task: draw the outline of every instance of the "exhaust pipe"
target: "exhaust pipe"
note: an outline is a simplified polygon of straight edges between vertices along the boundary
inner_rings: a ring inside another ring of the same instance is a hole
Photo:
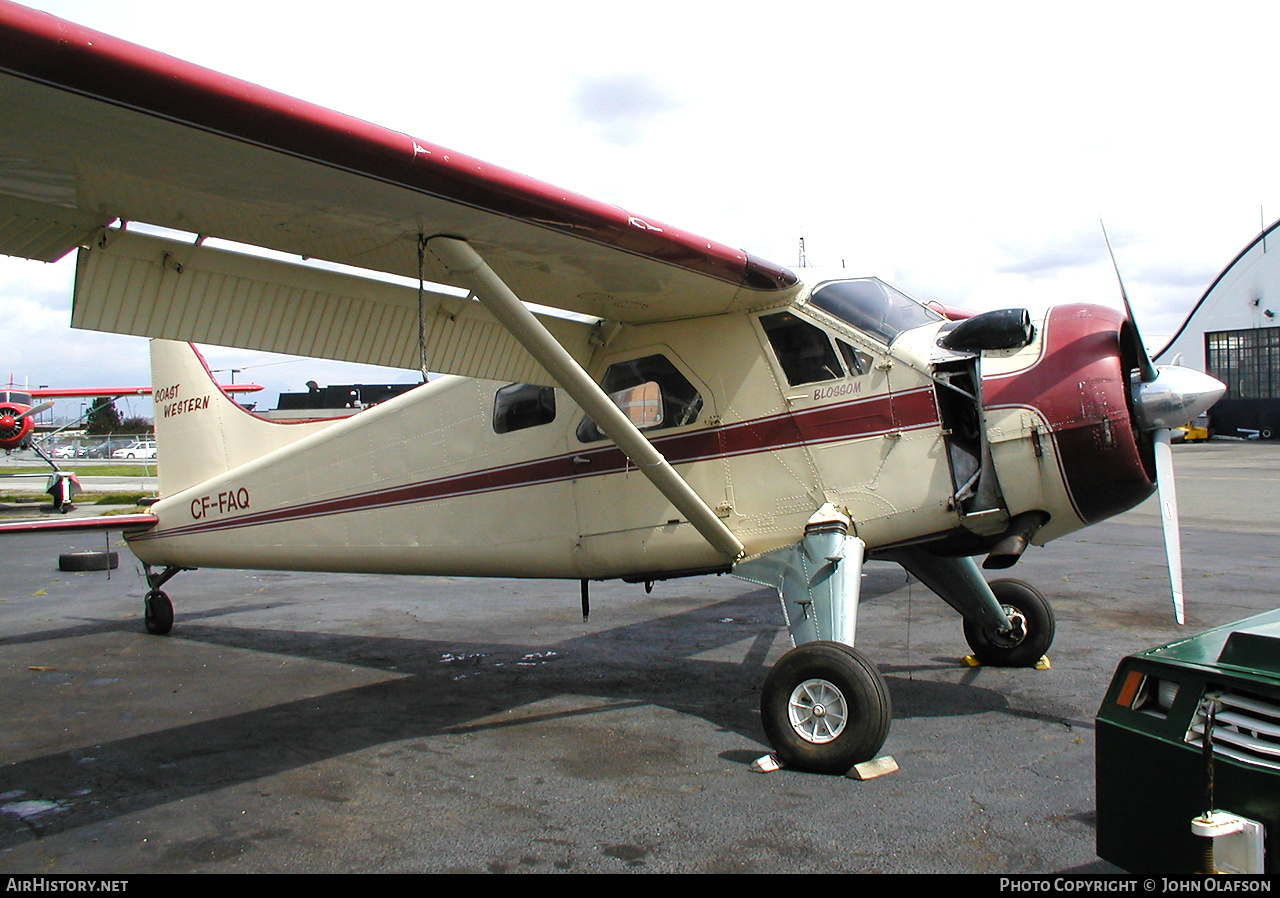
[[[1013,566],[1020,558],[1036,532],[1050,517],[1042,511],[1029,511],[1018,514],[1011,519],[1004,533],[983,562],[983,569],[1000,570]]]

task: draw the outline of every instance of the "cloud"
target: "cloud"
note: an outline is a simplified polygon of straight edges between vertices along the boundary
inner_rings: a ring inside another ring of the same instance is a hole
[[[1035,279],[1054,276],[1067,272],[1095,265],[1108,260],[1101,228],[1089,229],[1078,228],[1072,233],[1012,241],[1007,239],[1001,241],[1000,249],[1009,261],[995,268],[998,273],[1022,275]],[[1124,239],[1113,236],[1112,245],[1118,247],[1123,245]]]
[[[618,146],[630,146],[639,141],[648,125],[681,105],[678,100],[646,75],[637,73],[581,78],[572,95],[573,107],[581,119],[598,129],[607,141]]]

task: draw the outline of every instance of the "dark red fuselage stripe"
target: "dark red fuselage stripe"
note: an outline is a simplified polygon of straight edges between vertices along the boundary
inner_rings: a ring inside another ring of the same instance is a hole
[[[936,426],[939,421],[931,387],[843,403],[655,439],[653,443],[672,465],[823,443]],[[629,461],[615,445],[608,446],[383,489],[164,529],[141,538],[155,538],[223,530],[389,507],[623,472]]]

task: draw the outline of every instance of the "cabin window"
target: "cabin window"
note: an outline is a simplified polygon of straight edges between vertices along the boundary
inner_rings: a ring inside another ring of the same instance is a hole
[[[639,430],[653,430],[688,425],[697,420],[703,406],[701,394],[667,358],[661,355],[653,355],[610,365],[601,382],[601,388]],[[592,442],[607,438],[590,418],[586,416],[577,428],[577,437],[582,442]]]
[[[845,375],[829,337],[824,331],[788,312],[765,315],[760,320],[770,344],[782,367],[788,381],[792,386],[841,378]]]
[[[512,432],[552,422],[556,416],[555,390],[551,387],[520,383],[514,383],[501,388],[496,392],[493,417],[493,429],[499,434]]]

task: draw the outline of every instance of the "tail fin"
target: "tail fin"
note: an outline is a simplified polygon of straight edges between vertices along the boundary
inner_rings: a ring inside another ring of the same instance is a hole
[[[328,426],[332,422],[292,423],[273,422],[256,416],[240,407],[217,385],[198,351],[191,344],[157,339],[151,341],[152,394],[161,496],[168,496],[216,476]]]

